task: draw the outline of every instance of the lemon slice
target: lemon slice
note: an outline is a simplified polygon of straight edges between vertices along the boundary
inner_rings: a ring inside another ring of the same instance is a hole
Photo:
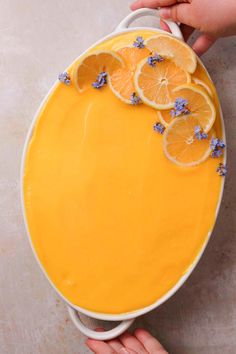
[[[208,87],[203,81],[202,84],[198,84],[196,85],[192,84],[184,85],[174,89],[175,98],[180,97],[185,99],[189,102],[187,106],[190,111],[188,116],[193,116],[198,119],[199,123],[198,123],[206,133],[209,131],[214,123],[216,115],[215,107],[213,103],[209,97],[207,87]],[[171,110],[164,110],[156,112],[160,122],[166,127],[174,120],[171,114]],[[203,88],[205,84],[206,88]]]
[[[196,70],[197,64],[197,59],[196,55],[192,49],[188,45],[172,36],[160,34],[147,39],[145,42],[146,47],[150,49],[153,53],[157,53],[162,56],[167,57],[174,61],[178,66],[192,74]]]
[[[204,89],[205,89],[205,90],[209,95],[212,99],[213,98],[213,94],[209,86],[203,81],[198,78],[193,76],[192,79],[193,83],[197,84],[198,85]]]
[[[196,166],[205,161],[209,157],[211,152],[210,145],[212,134],[209,134],[209,137],[207,139],[199,140],[196,138],[194,133],[195,127],[199,125],[198,121],[195,117],[183,116],[173,120],[172,122],[166,129],[163,136],[163,149],[166,156],[169,160],[178,165],[184,167]]]
[[[195,117],[198,121],[198,126],[199,124],[206,134],[212,127],[215,121],[216,116],[216,112],[215,107],[211,99],[204,89],[197,85],[193,84],[189,84],[187,85],[182,85],[174,89],[173,92],[176,98],[180,97],[186,99],[188,102],[187,106],[190,112],[189,116]]]
[[[149,51],[145,48],[140,49],[133,47],[123,47],[117,51],[123,60],[126,66],[120,68],[117,70],[113,71],[108,80],[109,81],[109,85],[114,94],[125,103],[131,104],[131,96],[135,91],[133,80],[134,74],[138,63],[143,59],[149,55]]]
[[[122,59],[116,52],[110,51],[98,51],[86,56],[82,61],[80,60],[74,64],[73,72],[72,77],[73,77],[73,81],[78,91],[80,92],[87,88],[91,86],[101,72],[105,72],[110,75],[117,69],[124,66],[124,63]]]
[[[183,84],[188,83],[192,80],[188,72],[184,70],[179,67],[172,61],[167,59],[152,66],[148,64],[147,59],[144,59],[138,66],[134,78],[134,84],[136,91],[143,102],[150,106],[161,110],[171,108],[174,106],[174,98],[173,89]]]

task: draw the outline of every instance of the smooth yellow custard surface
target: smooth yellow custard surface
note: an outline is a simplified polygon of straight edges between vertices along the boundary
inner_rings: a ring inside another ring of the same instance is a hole
[[[222,178],[217,175],[216,169],[220,159],[210,159],[196,167],[182,168],[170,162],[164,155],[162,148],[162,136],[153,131],[153,126],[157,120],[156,110],[144,105],[132,106],[124,103],[115,97],[108,86],[98,90],[91,88],[82,93],[78,93],[73,85],[67,86],[59,83],[55,88],[39,114],[27,151],[24,172],[24,199],[26,215],[33,246],[42,265],[54,285],[65,298],[73,304],[98,313],[119,314],[130,312],[152,304],[170,290],[186,272],[198,255],[215,223],[216,211],[222,187]],[[138,34],[146,38],[157,33],[150,31],[141,31],[122,34],[101,44],[94,49],[115,49],[121,44],[130,44]],[[198,62],[198,68],[194,75],[209,84],[214,94],[214,104],[218,107],[218,100],[214,89],[203,67]],[[215,128],[217,135],[221,136],[221,122],[218,108]]]

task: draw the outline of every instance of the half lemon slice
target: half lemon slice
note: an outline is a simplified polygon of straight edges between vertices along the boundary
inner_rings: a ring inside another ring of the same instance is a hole
[[[116,52],[112,51],[98,51],[86,56],[82,61],[80,60],[74,64],[73,73],[73,81],[78,91],[81,92],[85,89],[92,86],[92,84],[97,78],[100,73],[105,72],[110,75],[119,68],[124,66],[124,63],[122,59]]]

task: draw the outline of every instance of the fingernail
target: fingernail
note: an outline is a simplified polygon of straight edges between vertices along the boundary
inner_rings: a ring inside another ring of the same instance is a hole
[[[170,8],[166,7],[164,7],[160,9],[160,16],[164,19],[169,19],[171,16],[171,12]]]

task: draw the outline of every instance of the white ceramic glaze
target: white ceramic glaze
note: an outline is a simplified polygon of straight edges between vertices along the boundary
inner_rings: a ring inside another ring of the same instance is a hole
[[[121,21],[119,25],[116,28],[115,32],[120,32],[126,30],[130,25],[133,22],[137,19],[143,17],[147,16],[151,16],[160,19],[159,11],[151,9],[145,8],[144,9],[140,9],[131,13]],[[163,20],[168,26],[170,28],[172,35],[179,39],[183,40],[183,36],[181,31],[179,27],[175,22],[167,20]]]
[[[121,314],[108,314],[96,313],[79,307],[69,302],[58,290],[51,281],[41,264],[35,251],[31,240],[25,211],[24,202],[23,184],[24,170],[26,154],[35,124],[40,111],[46,102],[49,96],[59,82],[55,82],[55,83],[41,104],[33,120],[27,135],[23,151],[21,167],[21,201],[24,221],[30,244],[36,259],[42,271],[54,289],[67,304],[69,313],[72,320],[76,327],[86,336],[95,339],[102,340],[106,340],[114,338],[121,334],[128,329],[136,318],[154,309],[162,304],[172,296],[183,284],[193,271],[200,259],[206,247],[211,235],[212,231],[210,231],[202,248],[195,260],[188,270],[181,278],[176,285],[161,298],[151,305],[133,312]],[[134,30],[141,30],[148,29],[153,31],[165,33],[165,31],[151,27],[136,27],[128,28],[131,23],[137,19],[144,16],[154,16],[160,19],[159,10],[144,9],[140,9],[128,15],[117,27],[114,32],[100,40],[91,46],[88,50],[101,43],[104,41],[112,38],[123,32],[131,32]],[[96,332],[86,327],[80,318],[80,313],[89,317],[101,320],[114,321],[121,321],[121,323],[111,330],[103,332]],[[177,24],[170,21],[165,21],[169,27],[173,35],[179,39],[183,40],[182,34]],[[216,218],[218,214],[223,194],[224,182],[223,182],[216,213]],[[223,118],[221,109],[220,109],[222,128],[223,126],[223,137],[225,141],[225,131]],[[224,163],[226,163],[226,151],[225,153]],[[80,56],[85,54],[83,52]]]

